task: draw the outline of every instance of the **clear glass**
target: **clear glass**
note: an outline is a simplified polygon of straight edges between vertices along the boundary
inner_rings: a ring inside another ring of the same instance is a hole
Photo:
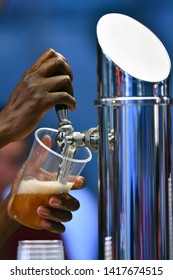
[[[53,196],[59,198],[59,196],[66,197],[67,194],[72,187],[77,176],[79,176],[85,165],[92,158],[90,150],[85,147],[78,148],[72,157],[65,157],[61,155],[60,149],[56,142],[57,130],[50,128],[40,128],[35,133],[35,139],[24,169],[21,180],[20,180],[17,192],[13,201],[10,211],[12,217],[24,225],[31,228],[40,229],[42,228],[40,221],[42,220],[37,214],[37,208],[40,206],[49,206],[49,199]]]
[[[64,260],[64,250],[63,241],[61,240],[22,240],[18,242],[17,256],[17,260]]]

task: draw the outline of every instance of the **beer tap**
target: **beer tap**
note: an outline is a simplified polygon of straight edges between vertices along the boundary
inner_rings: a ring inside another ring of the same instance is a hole
[[[97,127],[91,128],[86,131],[82,132],[75,132],[71,122],[68,118],[68,113],[67,106],[65,105],[56,105],[55,108],[59,120],[58,131],[58,132],[55,140],[61,151],[61,154],[64,158],[60,167],[58,178],[58,179],[62,184],[66,183],[68,178],[69,170],[71,167],[71,161],[67,160],[67,158],[69,159],[70,157],[72,160],[78,147],[82,147],[87,146],[90,150],[97,151],[98,147],[99,138],[98,129]]]
[[[58,176],[58,181],[62,183],[62,184],[66,184],[68,180],[68,176],[71,166],[71,161],[67,160],[67,158],[73,158],[76,150],[76,147],[67,142],[66,139],[67,136],[71,135],[74,130],[71,123],[68,119],[68,115],[67,106],[65,105],[56,105],[55,108],[59,121],[58,132],[55,140],[60,148],[61,152],[61,155],[64,157],[60,166]]]
[[[56,141],[61,150],[61,154],[65,156],[68,156],[70,145],[66,140],[66,137],[71,135],[73,133],[74,129],[72,126],[72,125],[68,118],[68,113],[67,106],[65,105],[56,105],[55,108],[59,121],[58,132],[56,137]]]
[[[57,134],[56,141],[59,146],[61,149],[63,155],[67,156],[69,148],[69,147],[73,146],[73,148],[84,146],[82,147],[87,146],[90,150],[97,151],[98,148],[99,138],[98,128],[96,127],[91,128],[86,131],[80,132],[76,132],[73,127],[71,123],[71,121],[69,121],[68,116],[67,107],[63,105],[56,105],[55,107],[57,115],[59,119],[58,133]]]

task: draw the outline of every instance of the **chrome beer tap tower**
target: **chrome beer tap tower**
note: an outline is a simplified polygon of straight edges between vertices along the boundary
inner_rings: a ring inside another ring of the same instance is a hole
[[[159,39],[146,27],[132,18],[121,14],[107,14],[99,20],[97,26],[98,54],[97,64],[98,74],[98,96],[95,103],[98,109],[98,127],[90,129],[85,132],[74,132],[65,112],[59,117],[60,122],[57,140],[66,152],[70,147],[87,146],[92,150],[98,151],[98,161],[99,219],[99,259],[141,260],[162,259],[173,259],[173,207],[172,184],[172,99],[169,92],[169,85],[171,65],[168,53]]]

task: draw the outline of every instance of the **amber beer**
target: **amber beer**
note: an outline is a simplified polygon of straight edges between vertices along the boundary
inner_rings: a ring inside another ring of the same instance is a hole
[[[40,206],[49,206],[49,200],[52,196],[59,197],[66,196],[68,191],[71,189],[73,183],[69,182],[65,185],[62,184],[57,181],[39,181],[35,179],[29,180],[22,180],[19,187],[18,192],[15,197],[12,204],[10,211],[11,215],[18,221],[22,224],[28,227],[36,229],[42,229],[41,222],[41,218],[37,214],[37,208]]]

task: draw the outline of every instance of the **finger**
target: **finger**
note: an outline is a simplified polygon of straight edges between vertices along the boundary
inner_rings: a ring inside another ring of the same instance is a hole
[[[59,75],[61,76],[56,76],[47,78],[42,81],[42,86],[43,86],[45,90],[46,88],[48,92],[65,92],[72,96],[73,96],[73,86],[70,77],[67,75]]]
[[[31,172],[32,174],[37,173],[38,169],[40,166],[45,160],[47,156],[48,152],[48,149],[47,151],[46,147],[50,148],[51,146],[51,137],[48,135],[46,135],[42,138],[41,143],[42,141],[42,145],[39,145],[33,150],[31,155],[29,159],[30,161],[30,165],[29,163],[30,169],[29,167],[27,171],[29,175]]]
[[[51,143],[52,143],[51,137],[49,135],[45,135],[42,139],[41,141],[43,145],[44,145],[49,148],[51,147]]]
[[[43,219],[42,218],[41,223],[42,227],[49,231],[53,233],[57,233],[60,234],[64,232],[65,230],[65,226],[63,224],[54,222],[49,220]]]
[[[65,92],[53,92],[48,94],[50,94],[50,99],[49,96],[47,96],[45,102],[46,102],[47,110],[48,110],[54,106],[58,104],[63,104],[67,105],[68,109],[72,110],[70,111],[75,111],[76,109],[76,102],[75,98],[74,98],[69,94]],[[44,104],[44,100],[42,100],[43,106]]]
[[[48,208],[43,206],[39,206],[37,209],[37,214],[41,217],[45,219],[46,219],[57,222],[57,223],[62,222],[67,222],[71,220],[72,218],[72,213],[69,211],[62,210],[53,208]]]
[[[68,211],[75,211],[79,209],[80,205],[79,201],[70,195],[69,194],[65,194],[65,196],[60,195],[62,196],[59,198],[52,196],[49,201],[49,205],[54,208],[63,210]]]
[[[58,53],[54,50],[50,48],[40,56],[37,60],[26,72],[28,74],[35,72],[40,66],[42,64],[48,60],[49,59],[55,57],[59,57],[63,60],[66,61],[65,57],[64,57],[60,54]]]
[[[48,149],[47,151],[46,147],[50,148],[51,146],[51,137],[49,135],[45,135],[42,139],[41,141],[42,145],[40,144],[36,147],[32,154],[32,159],[34,167],[39,166],[40,166],[42,162],[46,159],[48,153]]]
[[[73,75],[71,70],[68,64],[60,57],[55,57],[57,58],[52,58],[48,60],[41,64],[38,70],[41,76],[42,75],[43,77],[47,77],[59,75],[68,75],[72,81],[73,77]]]
[[[73,190],[77,189],[81,189],[85,187],[85,182],[86,184],[85,179],[85,178],[81,176],[80,176],[76,177],[76,178],[73,185],[71,189]]]

